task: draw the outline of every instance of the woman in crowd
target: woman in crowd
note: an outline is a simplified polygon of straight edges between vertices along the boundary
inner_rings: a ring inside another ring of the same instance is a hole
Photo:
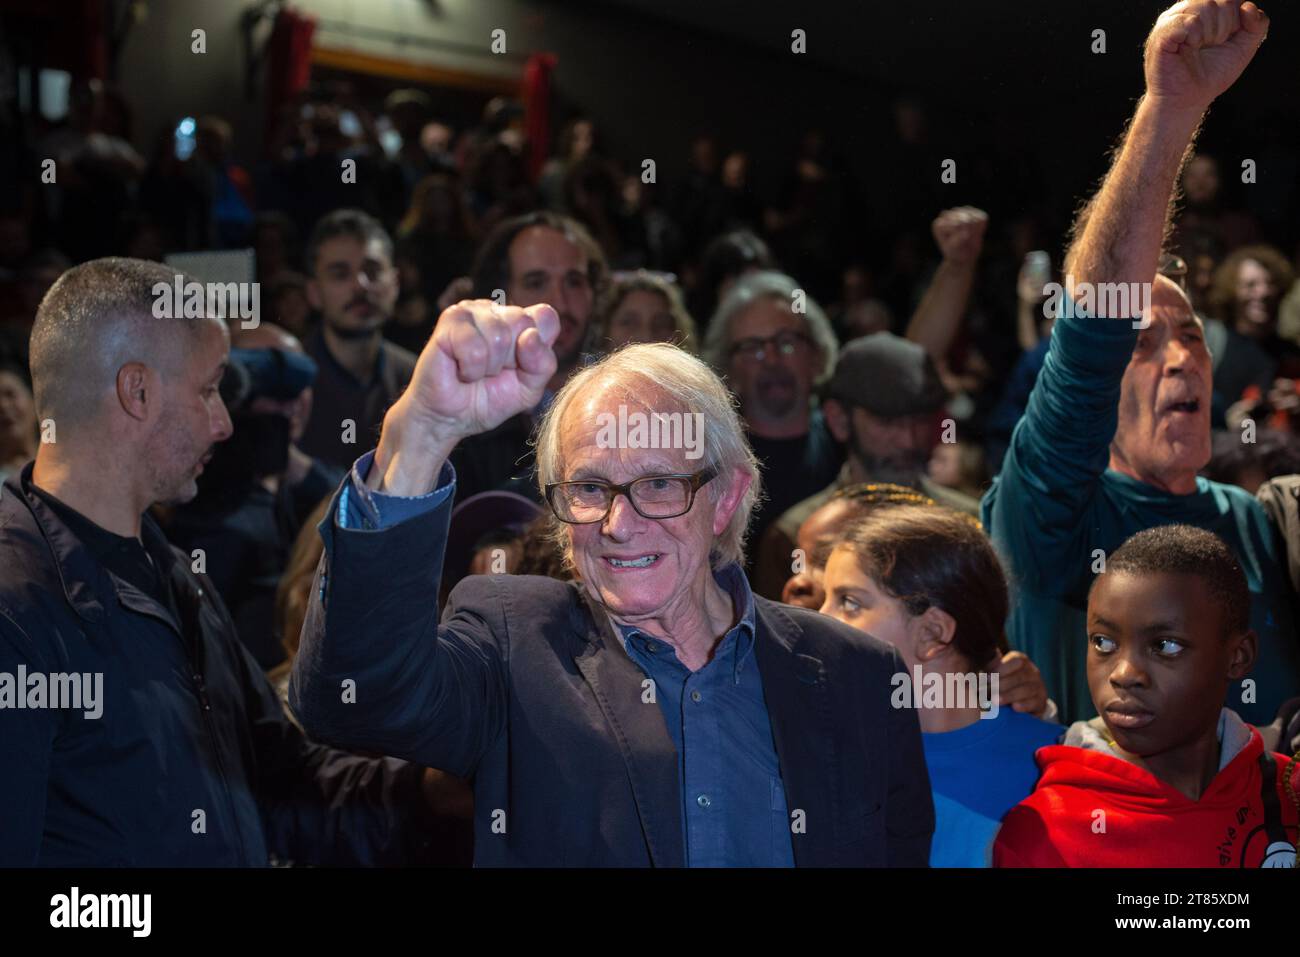
[[[845,529],[831,553],[824,573],[825,601],[820,611],[894,645],[908,670],[896,679],[895,707],[917,707],[936,814],[936,825],[931,848],[930,866],[986,867],[1001,818],[1033,790],[1038,774],[1033,756],[1038,748],[1056,743],[1061,727],[999,705],[993,669],[1006,645],[1003,628],[1009,606],[1006,578],[991,543],[971,518],[941,507],[900,505],[874,510]]]
[[[611,351],[632,343],[671,342],[692,353],[697,351],[695,323],[686,309],[677,285],[663,274],[640,270],[633,272],[616,274],[601,328],[605,342],[597,344]]]

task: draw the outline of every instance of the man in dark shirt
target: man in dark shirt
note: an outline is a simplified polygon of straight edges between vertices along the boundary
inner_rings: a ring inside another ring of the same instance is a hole
[[[133,586],[162,605],[179,618],[175,600],[162,569],[171,565],[170,550],[164,541],[150,536],[134,537],[116,534],[98,525],[42,488],[28,482],[24,486],[44,501],[78,541],[113,575]]]
[[[414,371],[416,356],[383,338],[381,329],[392,318],[399,289],[398,273],[393,263],[393,243],[379,222],[360,210],[342,209],[323,217],[312,234],[306,260],[311,279],[307,287],[309,303],[320,313],[321,326],[306,342],[306,351],[319,367],[312,412],[300,444],[304,453],[345,470],[360,454],[375,444],[385,411],[405,388]]]
[[[705,347],[706,357],[723,376],[739,401],[751,445],[762,466],[766,498],[756,509],[749,540],[759,542],[768,524],[787,509],[830,484],[839,471],[843,455],[828,430],[820,410],[812,403],[813,387],[830,377],[837,357],[837,340],[822,309],[789,276],[769,270],[745,275],[729,290],[709,326]]]
[[[275,859],[310,864],[401,864],[429,832],[424,769],[392,759],[362,759],[309,741],[289,719],[271,685],[239,642],[227,611],[207,579],[195,573],[190,556],[171,549],[146,510],[155,503],[176,504],[193,498],[213,445],[231,435],[231,423],[218,390],[228,356],[228,334],[221,320],[157,318],[154,288],[170,289],[177,275],[162,264],[110,258],[74,267],[56,282],[39,308],[32,335],[31,364],[38,415],[57,430],[29,465],[0,491],[0,800],[6,819],[0,830],[0,866],[264,866]]]
[[[755,590],[769,598],[779,598],[792,570],[792,558],[800,526],[841,488],[862,483],[885,483],[910,487],[942,505],[977,516],[979,501],[931,481],[924,470],[941,435],[940,419],[947,396],[933,362],[921,345],[886,332],[880,332],[849,342],[840,353],[833,376],[824,389],[823,405],[831,433],[847,450],[846,462],[832,482],[775,517],[758,543],[753,580]]]

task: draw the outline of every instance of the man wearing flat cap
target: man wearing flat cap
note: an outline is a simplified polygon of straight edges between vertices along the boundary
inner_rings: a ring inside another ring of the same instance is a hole
[[[799,526],[840,488],[856,483],[888,483],[913,487],[942,505],[977,516],[979,501],[933,482],[924,470],[940,434],[940,417],[947,396],[931,359],[923,346],[885,331],[851,341],[841,351],[826,387],[821,408],[829,431],[847,450],[845,463],[831,485],[784,511],[768,529],[759,544],[754,583],[759,594],[778,598],[790,571]]]

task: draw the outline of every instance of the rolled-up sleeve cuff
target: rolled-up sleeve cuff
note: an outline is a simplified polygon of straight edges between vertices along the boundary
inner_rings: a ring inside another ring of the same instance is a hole
[[[374,450],[364,454],[356,461],[340,494],[336,519],[339,527],[348,529],[379,530],[394,526],[409,519],[432,511],[447,502],[454,494],[456,475],[450,460],[443,464],[435,489],[422,495],[409,497],[385,494],[369,488],[365,482],[373,462]]]

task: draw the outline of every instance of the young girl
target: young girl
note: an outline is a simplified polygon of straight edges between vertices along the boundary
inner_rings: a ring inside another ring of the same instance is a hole
[[[997,704],[997,687],[989,680],[1005,642],[1003,629],[1009,606],[1006,578],[990,542],[972,519],[942,507],[901,505],[879,509],[847,527],[833,549],[824,572],[825,601],[821,611],[895,646],[906,666],[911,695],[896,694],[896,701],[917,708],[937,818],[929,863],[937,867],[983,867],[991,865],[991,846],[1002,817],[1033,790],[1038,774],[1033,756],[1038,748],[1056,743],[1062,728]],[[946,689],[938,702],[922,691],[938,682]],[[955,693],[982,686],[992,691],[988,695]],[[970,676],[962,682],[949,676]]]

